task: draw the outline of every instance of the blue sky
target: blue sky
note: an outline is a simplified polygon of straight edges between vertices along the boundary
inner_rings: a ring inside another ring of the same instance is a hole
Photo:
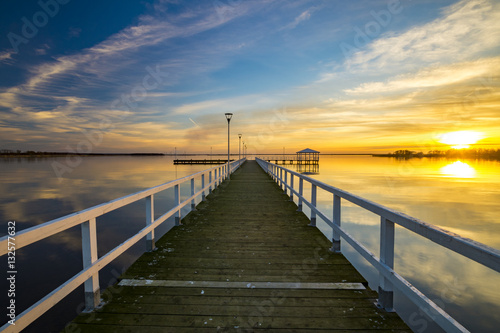
[[[39,1],[4,1],[0,6],[0,148],[31,150],[107,152],[172,152],[174,148],[191,152],[225,151],[226,129],[225,112],[235,113],[231,125],[234,141],[241,132],[250,152],[281,152],[284,146],[290,152],[307,147],[316,148],[324,152],[363,152],[390,151],[401,148],[424,150],[439,146],[438,136],[449,131],[474,130],[483,133],[483,144],[491,146],[499,143],[500,2],[490,0],[450,1],[310,1],[304,0],[116,1],[43,0]]]

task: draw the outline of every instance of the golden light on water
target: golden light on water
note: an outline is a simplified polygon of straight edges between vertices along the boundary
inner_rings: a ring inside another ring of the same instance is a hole
[[[480,132],[472,131],[457,131],[455,132],[451,132],[443,134],[439,136],[440,142],[451,146],[451,148],[460,149],[469,148],[470,145],[475,143],[483,138],[484,134]]]
[[[440,173],[444,175],[449,177],[464,178],[474,178],[476,175],[476,170],[468,164],[460,161],[456,161],[452,163],[445,166],[440,169]]]

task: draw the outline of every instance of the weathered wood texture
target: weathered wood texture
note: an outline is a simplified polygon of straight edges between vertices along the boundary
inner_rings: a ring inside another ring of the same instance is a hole
[[[254,161],[249,161],[232,176],[231,181],[223,184],[191,213],[182,220],[183,225],[174,228],[156,243],[158,250],[142,255],[120,279],[151,280],[248,282],[247,288],[230,288],[194,287],[114,286],[108,303],[93,313],[80,315],[66,328],[67,332],[256,332],[349,332],[355,331],[400,332],[412,332],[396,314],[380,310],[373,304],[378,294],[370,289],[358,290],[328,290],[298,288],[266,289],[253,288],[252,282],[366,282],[343,255],[330,252],[331,243],[315,228],[308,226],[309,221],[303,213],[297,212],[297,207]]]

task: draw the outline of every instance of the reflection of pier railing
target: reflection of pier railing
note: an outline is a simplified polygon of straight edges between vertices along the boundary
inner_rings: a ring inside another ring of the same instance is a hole
[[[500,251],[483,244],[471,240],[380,205],[296,172],[281,166],[256,158],[262,169],[268,173],[293,200],[296,195],[298,199],[298,208],[301,212],[303,204],[310,208],[310,226],[316,226],[317,216],[332,228],[333,237],[332,242],[332,251],[341,253],[341,237],[379,272],[379,290],[378,306],[391,311],[393,307],[393,292],[394,288],[406,296],[424,313],[428,315],[442,328],[447,332],[470,332],[465,328],[439,306],[412,285],[394,270],[395,244],[395,228],[396,224],[413,232],[443,247],[453,251],[500,273]],[[341,199],[380,216],[380,253],[379,258],[341,227]],[[333,219],[317,208],[318,189],[333,195]],[[304,183],[309,184],[310,188],[310,198],[304,197]]]

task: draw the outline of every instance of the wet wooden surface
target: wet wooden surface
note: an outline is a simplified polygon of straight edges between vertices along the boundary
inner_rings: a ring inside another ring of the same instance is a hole
[[[373,305],[378,294],[368,288],[364,279],[342,255],[330,253],[331,243],[318,229],[308,226],[309,221],[303,213],[297,212],[297,207],[254,161],[248,161],[234,175],[182,220],[183,225],[174,228],[156,243],[157,249],[140,257],[121,277],[121,284],[111,287],[113,291],[103,307],[91,313],[80,315],[66,328],[66,332],[319,332],[364,332],[368,331],[387,332],[412,332],[396,314],[384,312]]]

